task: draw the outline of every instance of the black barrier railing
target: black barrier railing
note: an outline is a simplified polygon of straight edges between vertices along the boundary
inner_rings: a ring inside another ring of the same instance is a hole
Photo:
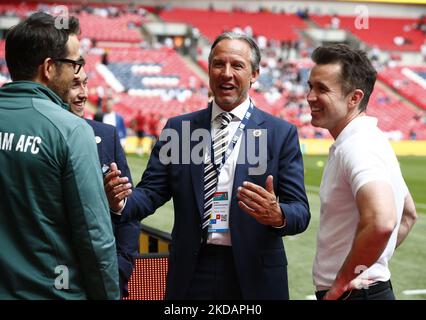
[[[171,236],[169,233],[161,231],[152,227],[146,226],[148,225],[141,224],[140,247],[139,251],[141,254],[162,253],[168,253],[171,240]]]

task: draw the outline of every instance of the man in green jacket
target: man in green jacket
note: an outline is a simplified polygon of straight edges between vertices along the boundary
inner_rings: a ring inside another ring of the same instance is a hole
[[[63,103],[72,84],[73,79],[84,63],[80,58],[78,38],[79,26],[77,18],[68,17],[65,25],[58,23],[58,19],[44,13],[36,13],[10,30],[6,40],[6,62],[13,81],[0,88],[0,243],[0,299],[119,299],[117,260],[109,210],[103,187],[102,177],[93,132],[86,122],[68,111],[68,106]]]

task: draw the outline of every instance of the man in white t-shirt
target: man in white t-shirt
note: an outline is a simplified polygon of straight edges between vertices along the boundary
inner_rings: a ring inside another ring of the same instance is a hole
[[[308,82],[310,89],[307,99],[311,109],[312,124],[329,130],[335,141],[330,150],[328,162],[325,168],[320,188],[321,209],[319,230],[317,237],[317,249],[313,269],[313,278],[318,299],[347,299],[356,300],[395,299],[390,281],[390,274],[388,263],[398,245],[403,241],[414,224],[417,216],[413,200],[404,181],[396,156],[386,137],[377,126],[377,119],[367,116],[365,112],[376,78],[376,72],[363,51],[352,49],[345,45],[337,45],[317,48],[312,55],[312,59],[315,63]]]

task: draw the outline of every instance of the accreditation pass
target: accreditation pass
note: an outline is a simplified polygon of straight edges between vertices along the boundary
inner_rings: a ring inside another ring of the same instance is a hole
[[[209,227],[208,232],[212,233],[213,232],[229,232],[229,206],[230,202],[228,192],[218,192],[220,191],[214,193],[213,197],[212,210],[210,218],[210,223]]]

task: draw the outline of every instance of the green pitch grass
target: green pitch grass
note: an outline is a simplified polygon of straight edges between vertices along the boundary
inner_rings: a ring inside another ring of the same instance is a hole
[[[392,282],[397,299],[426,299],[426,294],[406,294],[408,290],[426,290],[426,274],[423,269],[426,262],[426,157],[401,157],[399,160],[404,177],[416,203],[416,207],[419,214],[419,219],[406,240],[396,251],[390,263],[390,267],[392,274]],[[303,300],[312,298],[314,290],[312,282],[311,270],[315,252],[316,235],[319,219],[319,201],[318,192],[324,164],[328,158],[324,156],[304,156],[305,174],[305,183],[310,204],[312,217],[309,227],[304,233],[294,236],[285,237],[284,242],[287,254],[289,283],[291,299]],[[144,220],[143,223],[166,232],[171,232],[173,223],[173,204],[169,202],[154,214]],[[141,157],[129,155],[128,160],[135,186],[139,180],[147,163],[147,157]]]

